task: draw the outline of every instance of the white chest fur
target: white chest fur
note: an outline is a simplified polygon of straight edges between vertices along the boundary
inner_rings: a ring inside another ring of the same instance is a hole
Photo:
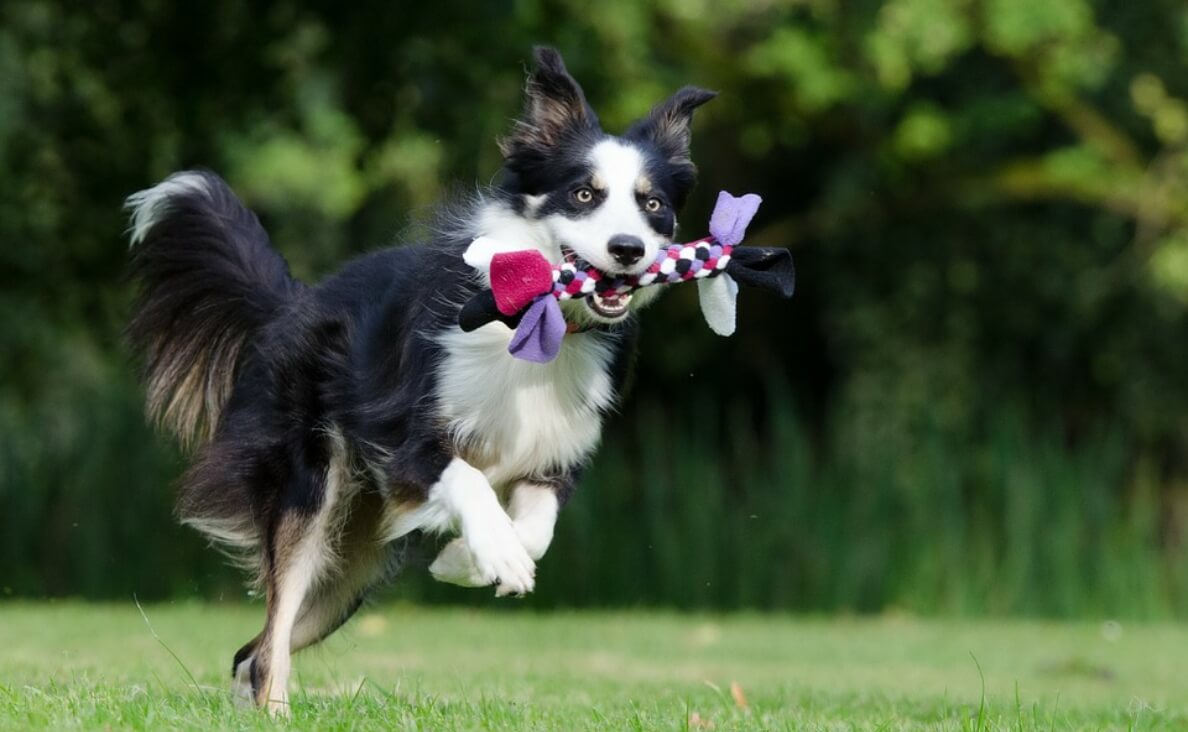
[[[609,371],[613,351],[604,334],[576,334],[566,336],[558,358],[542,365],[512,358],[506,351],[512,332],[501,323],[493,323],[467,334],[453,328],[441,338],[446,354],[439,370],[438,403],[456,443],[463,448],[466,459],[484,472],[492,485],[502,486],[518,478],[544,474],[571,467],[585,459],[597,445],[601,430],[601,411],[610,406],[615,397]]]

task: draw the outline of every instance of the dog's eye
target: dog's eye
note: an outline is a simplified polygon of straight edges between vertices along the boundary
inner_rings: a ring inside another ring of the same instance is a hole
[[[583,204],[588,204],[592,202],[594,198],[594,192],[588,187],[582,187],[575,190],[573,194],[574,197],[577,202]]]
[[[662,209],[663,205],[662,201],[658,198],[654,197],[649,197],[645,203],[645,208],[647,212],[654,213],[658,212]]]

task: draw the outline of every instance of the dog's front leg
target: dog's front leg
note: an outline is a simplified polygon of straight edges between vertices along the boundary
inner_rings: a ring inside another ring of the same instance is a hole
[[[430,567],[431,572],[438,580],[473,586],[497,585],[497,595],[524,594],[533,591],[535,563],[521,542],[516,529],[483,473],[460,458],[454,458],[430,490],[429,503],[440,503],[460,532],[460,538],[448,545]]]
[[[555,487],[527,481],[516,484],[511,494],[508,511],[520,544],[532,560],[539,560],[545,553],[553,537],[555,523],[560,505]],[[429,568],[436,580],[469,587],[482,586],[490,583],[484,581],[468,550],[463,536],[446,545]],[[515,593],[512,588],[501,585],[497,590],[497,595],[502,596]]]
[[[551,543],[560,506],[555,486],[523,482],[516,486],[511,495],[508,512],[512,520],[522,545],[533,560],[541,560]]]

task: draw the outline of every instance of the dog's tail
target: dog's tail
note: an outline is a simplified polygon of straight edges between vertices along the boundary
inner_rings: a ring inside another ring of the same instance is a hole
[[[133,276],[139,287],[127,333],[132,346],[142,360],[149,419],[175,433],[186,447],[194,447],[210,440],[231,392],[238,364],[249,340],[301,285],[290,276],[285,260],[270,245],[268,237],[254,213],[243,205],[221,178],[204,170],[175,173],[157,185],[128,197]]]

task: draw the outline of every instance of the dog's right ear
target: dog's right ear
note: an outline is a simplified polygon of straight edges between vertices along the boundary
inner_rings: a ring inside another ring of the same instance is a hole
[[[689,156],[692,120],[695,109],[718,96],[717,92],[690,86],[686,86],[653,108],[648,117],[632,125],[625,134],[625,137],[651,140],[669,160],[673,165],[692,166]]]
[[[567,136],[599,127],[597,117],[587,103],[581,87],[568,72],[561,56],[556,50],[548,47],[538,47],[534,49],[536,67],[527,80],[524,112],[508,136],[500,140],[500,148],[505,158],[512,158],[525,151],[542,152],[554,147]]]

